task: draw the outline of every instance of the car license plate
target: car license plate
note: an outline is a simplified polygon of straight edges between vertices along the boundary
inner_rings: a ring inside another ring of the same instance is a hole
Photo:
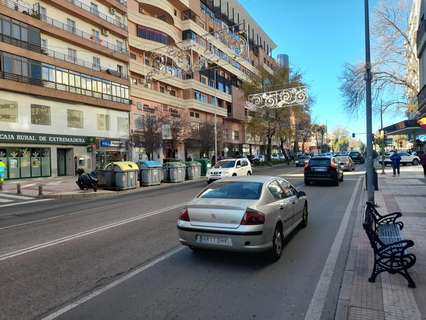
[[[327,170],[327,168],[315,168],[314,171],[319,172],[326,172]]]
[[[196,235],[195,240],[196,238],[196,242],[203,244],[219,245],[224,246],[232,246],[232,240],[231,238],[221,237],[210,236],[200,235]]]

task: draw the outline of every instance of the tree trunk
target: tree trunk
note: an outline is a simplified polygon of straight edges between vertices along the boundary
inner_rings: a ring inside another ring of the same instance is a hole
[[[272,147],[272,136],[268,136],[267,139],[267,161],[271,161]]]

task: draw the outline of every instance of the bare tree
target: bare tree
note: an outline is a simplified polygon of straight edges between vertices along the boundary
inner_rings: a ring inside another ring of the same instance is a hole
[[[205,154],[209,154],[209,152],[214,151],[215,143],[214,128],[214,124],[207,122],[200,124],[198,132],[194,133],[197,135],[197,139],[200,145],[201,153]],[[223,149],[223,129],[222,125],[218,123],[217,126],[217,134],[218,150]]]
[[[418,95],[418,70],[410,70],[413,68],[418,68],[417,63],[412,63],[412,61],[417,61],[416,52],[416,40],[409,36],[407,23],[409,19],[410,7],[411,1],[403,0],[381,0],[376,7],[374,11],[372,32],[373,44],[373,52],[372,65],[373,79],[372,83],[373,91],[373,98],[376,102],[384,97],[392,101],[393,105],[412,112],[412,99]],[[365,66],[363,63],[351,64],[345,64],[341,78],[342,82],[340,89],[344,100],[346,110],[352,113],[356,112],[365,100]]]
[[[145,153],[146,153],[149,160],[153,160],[153,155],[155,151],[162,147],[162,132],[161,130],[162,126],[162,122],[158,117],[154,116],[148,116],[143,118],[143,127],[142,131],[143,139],[143,145],[145,149]]]

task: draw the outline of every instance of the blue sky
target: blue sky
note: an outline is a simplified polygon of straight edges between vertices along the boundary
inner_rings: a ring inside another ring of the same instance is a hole
[[[364,14],[363,1],[359,0],[239,0],[242,4],[278,45],[278,47],[274,52],[274,56],[279,53],[285,53],[289,55],[292,67],[302,72],[310,87],[310,94],[315,98],[316,102],[313,108],[313,119],[320,123],[327,123],[330,130],[339,127],[347,128],[351,132],[365,132],[365,112],[359,112],[358,116],[349,115],[344,111],[343,102],[339,89],[340,83],[339,78],[346,62],[353,63],[365,60],[364,47]],[[385,117],[385,126],[403,119],[403,115],[392,113]],[[373,118],[373,126],[375,130],[379,127],[379,116]],[[370,5],[373,7],[376,1],[372,0]]]

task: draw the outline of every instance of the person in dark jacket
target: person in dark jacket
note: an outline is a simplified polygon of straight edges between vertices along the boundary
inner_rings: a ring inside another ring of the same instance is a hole
[[[394,150],[393,154],[391,155],[390,160],[392,161],[393,175],[394,177],[396,174],[397,173],[399,177],[400,173],[400,165],[401,157],[398,152],[397,150]]]
[[[423,167],[424,173],[425,178],[426,176],[426,152],[424,153],[420,156],[420,162]]]

